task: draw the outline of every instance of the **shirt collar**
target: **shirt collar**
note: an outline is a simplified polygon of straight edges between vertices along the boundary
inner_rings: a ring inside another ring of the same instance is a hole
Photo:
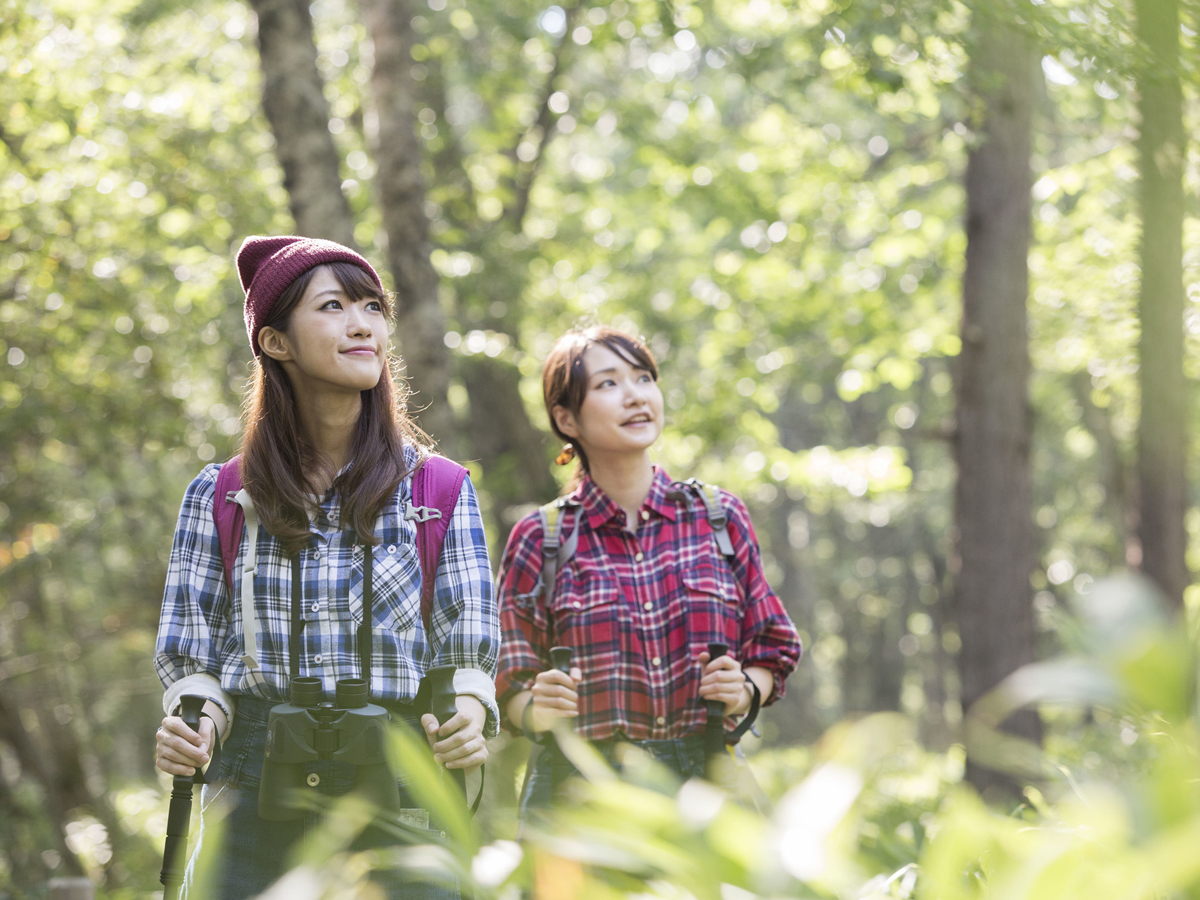
[[[616,518],[621,511],[619,506],[594,481],[589,474],[584,473],[579,485],[570,496],[579,503],[583,514],[587,517],[590,528],[595,529]],[[660,466],[654,466],[654,473],[649,494],[642,506],[642,510],[649,510],[675,522],[678,504],[667,496],[672,482],[670,478]]]

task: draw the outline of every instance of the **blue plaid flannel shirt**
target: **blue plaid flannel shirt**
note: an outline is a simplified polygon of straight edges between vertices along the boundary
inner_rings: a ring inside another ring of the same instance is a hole
[[[488,552],[476,494],[469,478],[465,480],[447,532],[436,577],[430,635],[420,615],[421,576],[414,523],[403,519],[404,503],[412,497],[412,477],[404,479],[376,522],[373,564],[374,597],[370,695],[386,702],[412,703],[422,676],[433,665],[452,664],[459,668],[456,688],[465,674],[488,710],[485,736],[495,735],[499,718],[491,684],[496,669],[500,634]],[[184,497],[171,551],[156,647],[155,666],[164,687],[197,673],[213,675],[230,695],[253,693],[244,663],[240,598],[231,597],[212,513],[218,465],[208,465],[190,484]],[[321,678],[327,695],[332,696],[336,679],[361,676],[355,633],[362,616],[363,552],[352,531],[339,529],[340,499],[330,491],[310,520],[311,545],[301,553],[303,591],[300,671],[294,674]],[[288,694],[291,584],[291,562],[276,539],[260,527],[254,597],[257,621],[258,660],[268,693],[281,700]],[[246,536],[244,529],[235,567],[235,590],[239,591]],[[416,462],[415,451],[405,449],[409,464]]]

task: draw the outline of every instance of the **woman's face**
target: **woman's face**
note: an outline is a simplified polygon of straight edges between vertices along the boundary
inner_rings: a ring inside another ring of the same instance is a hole
[[[584,353],[583,362],[587,376],[587,389],[578,413],[574,414],[560,405],[554,409],[556,424],[563,433],[579,441],[590,460],[594,461],[608,455],[623,455],[631,453],[644,453],[656,440],[663,428],[663,400],[660,388],[649,371],[634,366],[604,345],[592,344]]]
[[[345,392],[356,393],[374,388],[382,374],[385,363],[388,331],[381,302],[372,296],[353,301],[329,269],[321,266],[316,271],[293,311],[286,332],[267,327],[260,332],[259,342],[263,352],[282,363],[297,393]]]

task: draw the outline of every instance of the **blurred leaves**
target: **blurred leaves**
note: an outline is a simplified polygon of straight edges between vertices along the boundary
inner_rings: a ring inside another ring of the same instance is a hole
[[[585,317],[643,333],[660,357],[670,423],[656,454],[675,477],[695,475],[742,493],[752,508],[768,574],[803,632],[808,653],[785,698],[762,715],[766,747],[754,764],[773,798],[817,772],[857,772],[863,786],[829,836],[827,882],[794,890],[879,896],[965,896],[985,884],[963,868],[1018,873],[1032,837],[1092,866],[1078,835],[1087,817],[1054,796],[1037,831],[956,796],[937,813],[963,762],[955,664],[959,644],[949,600],[953,356],[957,355],[963,155],[974,138],[963,79],[977,3],[609,1],[558,12],[527,0],[416,3],[414,64],[434,258],[460,376],[449,392],[460,424],[471,427],[470,363],[517,376],[532,421],[542,423],[538,366],[555,335]],[[201,465],[233,452],[248,359],[232,252],[244,234],[289,232],[286,196],[260,106],[253,17],[243,2],[36,2],[0,6],[0,713],[0,890],[24,891],[72,863],[67,824],[82,867],[115,890],[148,882],[158,848],[147,810],[159,689],[148,663],[172,524],[183,487]],[[1092,779],[1118,786],[1089,800],[1117,849],[1102,864],[1133,860],[1121,828],[1147,835],[1160,813],[1188,840],[1195,743],[1183,726],[1195,704],[1189,631],[1155,624],[1136,588],[1103,594],[1099,579],[1134,560],[1130,458],[1137,413],[1135,135],[1128,74],[1135,56],[1126,4],[1075,0],[1019,7],[1046,50],[1036,149],[1030,317],[1038,567],[1032,577],[1048,665],[1013,680],[980,722],[1026,703],[1043,703],[1050,760],[1036,752],[1025,761],[1056,788]],[[316,40],[358,241],[377,262],[385,245],[374,197],[369,43],[351,3],[316,0]],[[775,826],[724,803],[714,826],[679,825],[671,788],[649,777],[611,796],[648,809],[644,822],[627,812],[621,826],[644,828],[654,872],[685,871],[696,847],[715,877],[754,870],[756,836]],[[494,784],[481,835],[454,825],[461,845],[510,859],[488,839],[513,835],[512,772]],[[520,471],[472,469],[493,522],[512,522],[524,509],[505,508]],[[554,846],[523,857],[512,877],[583,883]],[[1196,369],[1200,254],[1185,255],[1187,365]],[[1194,13],[1184,34],[1189,132],[1196,132]],[[545,138],[523,220],[512,216],[517,188]],[[926,860],[930,829],[968,843]],[[916,735],[888,716],[832,728],[843,717],[882,710],[902,714]],[[1188,877],[1138,845],[1173,885]],[[611,851],[628,862],[639,848],[623,837]],[[619,810],[595,796],[597,814],[615,824]],[[1194,154],[1185,177],[1190,197],[1200,183]],[[1196,246],[1195,209],[1189,208],[1186,247]],[[543,103],[553,129],[536,132]]]

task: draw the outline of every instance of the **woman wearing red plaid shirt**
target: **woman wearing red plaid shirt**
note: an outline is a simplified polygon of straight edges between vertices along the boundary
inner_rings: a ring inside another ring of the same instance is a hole
[[[563,335],[542,368],[544,399],[554,433],[566,442],[559,464],[578,458],[579,471],[561,514],[560,535],[578,534],[577,550],[557,574],[549,607],[542,584],[542,518],[536,512],[519,521],[509,537],[497,582],[503,635],[496,689],[507,728],[536,738],[561,717],[573,718],[576,731],[609,755],[619,741],[637,744],[684,778],[704,774],[705,700],[722,701],[727,717],[747,713],[757,686],[763,705],[779,698],[801,652],[797,631],[764,577],[757,540],[744,505],[736,496],[718,490],[734,552],[731,559],[722,554],[702,502],[650,461],[649,451],[663,429],[663,401],[655,359],[645,344],[605,326]],[[556,787],[575,770],[558,752],[541,753],[529,776],[522,812],[547,805]],[[569,675],[551,668],[549,649],[557,644],[573,648],[575,664]],[[708,642],[727,643],[730,654],[710,660]]]

